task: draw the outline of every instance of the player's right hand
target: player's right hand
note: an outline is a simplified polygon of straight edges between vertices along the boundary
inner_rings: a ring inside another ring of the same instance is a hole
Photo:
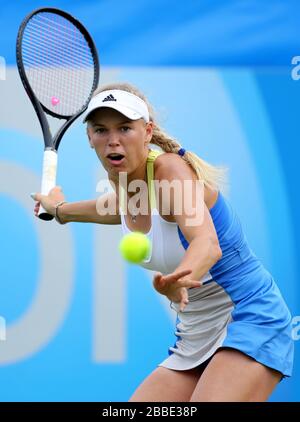
[[[38,216],[40,205],[50,214],[54,216],[55,214],[55,208],[56,204],[60,202],[65,200],[64,193],[63,195],[62,188],[59,186],[55,186],[55,187],[51,189],[48,195],[43,195],[39,193],[35,193],[31,194],[32,199],[36,201],[35,207],[34,208],[34,212],[35,216]]]

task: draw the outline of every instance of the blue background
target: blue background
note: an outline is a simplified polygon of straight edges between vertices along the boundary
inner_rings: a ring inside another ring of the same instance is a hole
[[[294,316],[300,315],[299,275],[300,254],[298,240],[300,235],[299,214],[299,156],[298,123],[300,82],[291,77],[293,56],[300,55],[300,43],[296,28],[300,12],[300,7],[297,1],[189,1],[175,5],[170,1],[49,1],[47,5],[61,8],[73,14],[89,28],[99,50],[103,73],[111,78],[115,71],[116,79],[134,83],[146,93],[159,112],[164,127],[187,147],[212,163],[229,165],[231,187],[229,195],[241,218],[251,246],[274,276]],[[74,247],[74,285],[70,305],[58,330],[44,346],[25,359],[0,366],[0,396],[2,401],[63,401],[120,401],[127,400],[139,382],[165,358],[168,347],[174,343],[172,319],[153,290],[147,274],[137,267],[126,267],[124,274],[126,293],[126,358],[119,362],[94,362],[91,355],[93,337],[92,322],[93,292],[92,283],[95,276],[94,229],[91,225],[71,224],[70,228]],[[7,327],[22,317],[38,287],[41,256],[35,220],[14,197],[2,192],[9,181],[0,178],[0,315],[6,319]],[[99,166],[88,147],[83,126],[77,122],[66,135],[60,149],[59,183],[63,187],[69,201],[95,197],[95,175]],[[42,143],[34,136],[3,124],[0,128],[0,162],[12,163],[30,170],[39,178],[41,169]],[[46,5],[41,1],[9,2],[0,1],[0,54],[11,69],[15,67],[15,38],[20,22],[32,9]],[[300,401],[299,341],[295,341],[296,355],[294,376],[280,384],[270,399],[276,401]],[[112,254],[111,265],[116,261]]]
[[[44,2],[39,0],[22,2],[1,0],[0,5],[1,31],[0,48],[1,54],[6,57],[8,63],[14,63],[15,40],[18,26],[25,15],[35,8],[48,6],[61,8],[71,13],[88,26],[90,32],[95,39],[100,52],[103,64],[118,66],[157,66],[161,65],[184,66],[225,66],[229,65],[238,66],[285,66],[290,64],[291,57],[299,53],[300,41],[297,35],[300,15],[298,0],[269,0],[262,2],[258,0],[191,0],[184,2],[176,2],[176,8],[171,0],[141,0],[136,2],[127,0],[95,0],[83,1],[61,0]]]

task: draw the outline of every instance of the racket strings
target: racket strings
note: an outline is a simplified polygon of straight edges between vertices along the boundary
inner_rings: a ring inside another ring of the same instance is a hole
[[[34,69],[33,66],[32,69],[34,70],[33,77],[37,80],[39,80],[40,72],[41,69],[38,66],[42,65],[44,71],[44,65],[48,66],[48,70],[49,70],[47,79],[43,82],[49,82],[45,84],[40,86],[44,91],[49,92],[49,88],[54,91],[54,86],[53,84],[55,78],[56,82],[56,89],[59,82],[58,91],[56,98],[60,99],[62,90],[63,92],[65,89],[69,97],[65,98],[64,105],[69,107],[74,104],[72,93],[69,88],[69,84],[64,84],[67,76],[71,77],[70,73],[70,66],[72,66],[71,70],[74,74],[74,63],[75,65],[74,57],[70,57],[64,58],[64,66],[60,66],[59,71],[61,77],[57,80],[57,72],[58,68],[56,63],[57,61],[57,57],[61,56],[66,51],[61,51],[60,45],[56,46],[56,50],[53,55],[53,49],[51,44],[44,55],[37,54],[35,58],[36,60]],[[84,80],[81,74],[80,76],[77,68],[75,79],[77,75],[77,85],[81,85],[81,81]],[[42,46],[45,44],[45,32],[41,34]],[[76,83],[74,83],[74,78],[73,74],[71,79],[76,88]],[[41,48],[40,42],[38,51],[44,52]],[[50,100],[49,95],[46,95],[46,99]],[[28,59],[24,62],[28,64]],[[79,67],[83,64],[78,63]],[[32,37],[34,41],[36,37]],[[59,33],[60,38],[62,33]],[[57,108],[55,111],[58,112]],[[69,44],[66,46],[69,47]]]
[[[64,55],[69,58],[70,61],[73,61],[73,65],[79,67],[84,60],[84,54],[86,57],[86,64],[90,64],[90,55],[87,54],[86,50],[82,49],[81,54],[82,54],[81,61],[79,64],[75,61],[74,60],[74,55],[72,50],[69,51],[65,48],[69,48],[67,47],[59,46],[58,44],[55,51],[48,50],[46,59],[57,60],[57,56],[52,54],[55,53],[59,53]],[[44,42],[48,40],[44,38],[44,34],[43,34],[39,37],[38,38],[35,34],[31,34],[30,41],[25,38],[23,41],[24,45],[27,48],[32,48],[32,42],[36,43],[36,46],[42,49],[44,48]],[[41,53],[42,51],[37,50],[37,53]],[[78,53],[80,51],[79,47],[78,49]]]
[[[91,57],[90,56],[85,48],[80,46],[78,43],[77,48],[79,52],[80,50],[83,56],[86,55],[87,58]],[[78,35],[81,34],[77,29],[77,32],[73,31],[71,32],[73,33],[67,33],[68,37],[77,37],[79,42],[83,39],[82,38],[78,38]],[[64,37],[66,36],[66,32],[61,31],[60,29],[56,28],[56,32],[58,36]],[[44,29],[50,31],[54,30],[53,29],[49,24],[44,24]],[[31,22],[32,27],[35,27],[35,30],[39,31],[40,27],[34,22]],[[39,38],[37,36],[36,38],[36,42],[39,42]],[[34,37],[34,35],[36,34],[32,33],[32,37]],[[47,32],[46,31],[43,33],[40,34],[42,35]]]
[[[33,16],[25,28],[22,43],[22,57],[26,75],[35,94],[41,103],[48,109],[62,116],[70,116],[78,112],[88,101],[93,88],[95,73],[95,68],[93,54],[87,41],[79,29],[71,22],[62,16],[49,12],[42,12]]]

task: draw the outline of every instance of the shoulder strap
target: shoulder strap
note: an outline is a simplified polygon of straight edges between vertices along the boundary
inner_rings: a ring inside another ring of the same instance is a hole
[[[149,152],[147,160],[147,181],[149,193],[150,206],[151,210],[156,207],[155,189],[154,184],[154,162],[157,157],[162,154],[162,152],[157,150],[149,150]]]
[[[151,210],[156,207],[156,202],[154,184],[154,163],[155,159],[163,152],[156,150],[149,150],[149,151],[146,163],[147,169],[147,180],[149,196]],[[125,212],[125,191],[120,185],[120,199],[119,197],[120,209],[121,211]]]

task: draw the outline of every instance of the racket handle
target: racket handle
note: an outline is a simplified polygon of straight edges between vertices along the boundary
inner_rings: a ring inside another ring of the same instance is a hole
[[[49,149],[44,151],[43,166],[41,193],[43,195],[48,195],[50,191],[56,184],[57,160],[57,152]],[[41,219],[47,221],[52,220],[54,217],[50,214],[40,205],[38,216]]]

